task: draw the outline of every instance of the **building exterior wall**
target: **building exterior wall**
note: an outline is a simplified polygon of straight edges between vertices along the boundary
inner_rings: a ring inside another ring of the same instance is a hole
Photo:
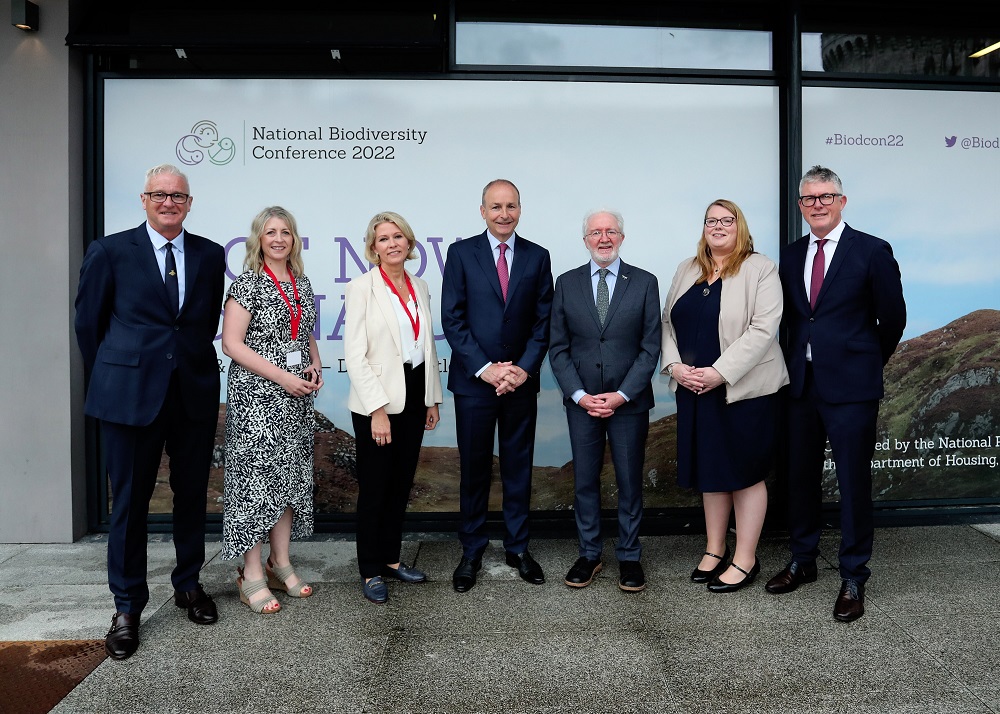
[[[83,108],[83,74],[64,42],[68,27],[68,3],[57,0],[35,0],[40,8],[40,32],[25,32],[10,26],[10,0],[0,0],[0,167],[0,243],[3,259],[0,283],[0,365],[0,459],[0,543],[70,542],[87,531],[83,403],[83,370],[72,329],[73,307],[82,252]]]

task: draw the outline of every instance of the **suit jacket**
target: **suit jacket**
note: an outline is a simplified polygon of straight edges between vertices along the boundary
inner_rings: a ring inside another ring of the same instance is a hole
[[[101,420],[133,426],[148,426],[160,411],[174,370],[186,414],[194,419],[210,419],[219,412],[220,371],[213,343],[218,331],[224,287],[225,258],[222,246],[186,231],[184,240],[185,298],[179,314],[173,315],[145,223],[138,227],[96,240],[88,249],[82,265],[76,305],[75,330],[90,379],[84,413]]]
[[[402,413],[406,400],[405,379],[399,323],[384,282],[379,271],[375,269],[353,279],[346,287],[344,345],[346,366],[350,380],[349,410],[366,416],[384,406],[388,414]],[[424,405],[428,407],[442,403],[442,394],[427,283],[421,279],[410,275],[421,317],[420,332],[423,342],[425,381]]]
[[[443,330],[452,350],[452,362],[449,370],[448,387],[454,394],[486,397],[495,396],[495,388],[475,375],[487,363],[511,361],[526,371],[532,379],[507,397],[539,392],[539,372],[548,347],[550,314],[553,292],[550,257],[547,250],[517,234],[508,287],[508,300],[504,302],[489,240],[485,233],[454,243],[449,247],[442,282],[441,318]]]
[[[782,252],[780,273],[786,307],[783,322],[786,333],[785,352],[790,375],[792,396],[802,396],[806,367],[806,345],[810,343],[814,379],[819,395],[827,402],[842,403],[881,399],[884,393],[883,368],[898,344],[906,324],[906,311],[898,265],[887,242],[871,235],[857,231],[846,225],[824,279],[814,312],[810,307],[804,284],[804,271],[809,239],[808,234],[787,247]]]
[[[737,275],[723,279],[719,323],[720,357],[712,366],[724,377],[727,403],[774,393],[788,383],[788,375],[777,338],[783,307],[782,292],[776,265],[763,254],[753,253],[743,262]],[[693,285],[702,272],[694,258],[688,258],[680,264],[673,279],[663,311],[662,355],[663,373],[669,364],[682,361],[678,350],[676,334],[669,314],[679,298]],[[678,384],[671,378],[669,387],[676,392]]]
[[[620,391],[630,399],[616,411],[623,413],[649,411],[655,403],[651,382],[660,354],[659,292],[657,280],[651,273],[622,262],[604,325],[600,325],[593,292],[590,261],[584,265],[565,273],[557,279],[552,307],[550,365],[563,393],[567,408],[583,410],[570,398],[580,388],[590,395]]]

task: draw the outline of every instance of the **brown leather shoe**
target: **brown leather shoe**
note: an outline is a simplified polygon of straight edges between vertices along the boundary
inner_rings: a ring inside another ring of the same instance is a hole
[[[817,578],[817,566],[815,562],[805,564],[791,561],[784,569],[774,576],[766,583],[765,588],[771,594],[783,594],[793,592],[800,584],[815,582]]]
[[[116,612],[112,619],[111,626],[106,636],[105,647],[107,653],[112,659],[123,660],[131,656],[137,649],[139,645],[139,632],[140,615],[127,613]]]
[[[864,613],[864,584],[854,580],[844,579],[839,594],[835,603],[834,614],[835,619],[844,622],[851,622],[861,617]]]
[[[218,615],[215,603],[199,584],[194,590],[185,592],[175,591],[175,605],[180,608],[187,608],[189,620],[197,624],[211,624],[217,621]]]

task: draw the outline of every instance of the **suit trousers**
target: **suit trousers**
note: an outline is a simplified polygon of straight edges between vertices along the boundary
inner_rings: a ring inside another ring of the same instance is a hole
[[[504,547],[507,552],[521,553],[527,550],[529,537],[528,526],[537,407],[537,393],[519,394],[515,392],[498,396],[479,396],[455,395],[456,427],[460,456],[460,498],[461,520],[459,535],[465,557],[475,560],[481,556],[489,541],[485,526],[489,505],[489,496],[493,470],[494,434],[498,437],[500,474],[503,492],[502,508],[505,526]]]
[[[874,453],[879,402],[875,400],[846,403],[831,403],[823,400],[816,391],[810,364],[807,369],[802,397],[789,399],[789,525],[792,559],[801,563],[814,562],[819,554],[819,541],[822,524],[822,493],[821,484],[827,438],[831,446],[840,492],[841,543],[839,553],[840,574],[842,578],[864,582],[871,576],[867,564],[871,557],[874,531],[872,496],[871,460]]]
[[[357,507],[357,552],[360,575],[365,579],[379,575],[383,566],[398,562],[400,557],[403,523],[419,457],[427,415],[427,408],[424,403],[425,385],[424,364],[414,368],[404,364],[406,398],[403,412],[389,415],[391,440],[389,444],[378,446],[371,437],[371,417],[351,412],[356,441],[359,491]]]
[[[171,380],[163,405],[151,424],[139,427],[101,421],[101,432],[113,500],[108,545],[108,579],[118,612],[140,614],[148,601],[147,568],[147,516],[164,447],[169,459],[169,481],[173,496],[173,534],[177,563],[170,578],[175,589],[183,592],[195,589],[205,558],[205,518],[207,502],[207,485],[214,447],[217,419],[192,419],[183,408],[175,372]]]
[[[605,445],[610,444],[618,492],[618,542],[615,551],[618,561],[639,561],[641,554],[641,546],[638,538],[643,509],[642,487],[645,444],[649,427],[649,413],[645,411],[634,413],[617,413],[607,418],[592,417],[581,408],[566,406],[574,469],[574,509],[579,538],[579,555],[592,560],[600,559],[603,548],[601,533],[601,489],[600,478],[604,463]]]

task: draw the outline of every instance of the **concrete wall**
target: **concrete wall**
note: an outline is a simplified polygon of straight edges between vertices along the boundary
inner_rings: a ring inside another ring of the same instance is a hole
[[[35,0],[40,10],[40,32],[25,32],[10,25],[10,0],[0,0],[0,330],[0,490],[0,542],[70,542],[86,531],[86,493],[82,406],[83,371],[72,328],[76,287],[82,254],[83,110],[83,71],[65,44],[69,12],[66,0]]]

